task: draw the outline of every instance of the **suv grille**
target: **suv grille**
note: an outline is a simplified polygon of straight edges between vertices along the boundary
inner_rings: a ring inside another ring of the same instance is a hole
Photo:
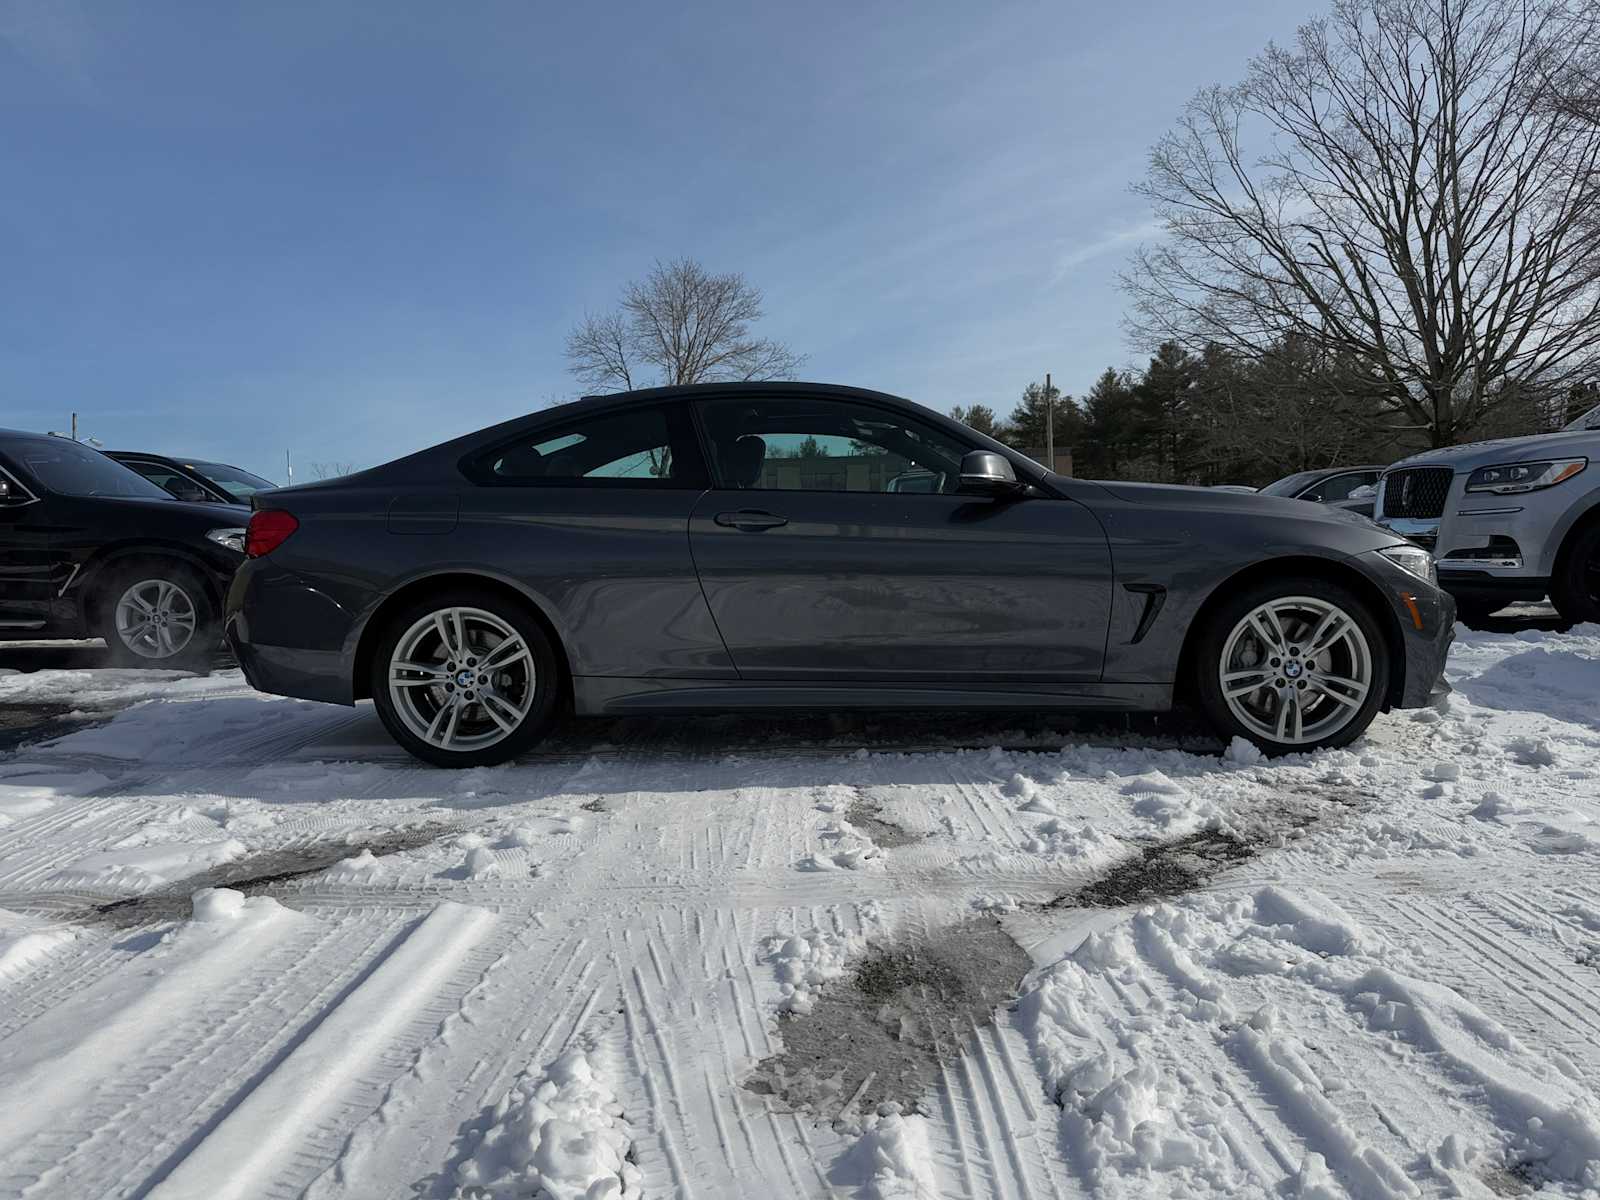
[[[1436,518],[1442,516],[1454,473],[1450,467],[1420,467],[1394,470],[1384,476],[1381,503],[1381,514],[1386,517],[1417,518]]]

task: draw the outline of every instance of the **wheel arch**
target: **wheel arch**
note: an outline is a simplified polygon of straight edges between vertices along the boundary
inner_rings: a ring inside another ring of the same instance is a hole
[[[1572,551],[1579,539],[1600,524],[1600,501],[1577,515],[1571,522],[1562,537],[1552,564],[1551,575],[1552,589],[1560,585],[1556,582],[1564,578]]]
[[[86,627],[94,628],[108,599],[107,586],[121,565],[135,560],[168,559],[182,563],[198,576],[219,620],[223,612],[225,596],[214,577],[214,572],[205,561],[181,544],[161,542],[132,542],[103,547],[87,562],[74,582],[81,618]]]
[[[562,698],[570,704],[572,692],[572,673],[567,647],[554,621],[538,600],[513,584],[494,576],[471,571],[451,570],[425,576],[409,581],[388,595],[372,612],[362,626],[352,661],[352,700],[370,699],[369,678],[376,647],[389,620],[395,612],[425,596],[453,588],[479,588],[496,593],[524,608],[532,615],[552,644],[559,668]]]
[[[1389,655],[1389,681],[1381,712],[1403,702],[1407,668],[1404,639],[1397,615],[1377,584],[1356,568],[1339,560],[1306,555],[1275,558],[1254,563],[1235,572],[1212,589],[1195,613],[1186,631],[1179,659],[1175,693],[1185,701],[1195,702],[1195,660],[1201,635],[1215,610],[1236,590],[1269,580],[1289,576],[1317,578],[1346,588],[1365,601],[1375,615]]]

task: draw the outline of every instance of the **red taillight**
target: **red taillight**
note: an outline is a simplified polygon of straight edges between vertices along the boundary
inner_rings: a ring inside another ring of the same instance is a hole
[[[283,544],[299,527],[298,519],[286,510],[264,509],[253,512],[248,523],[245,542],[246,557],[255,558],[269,554]]]

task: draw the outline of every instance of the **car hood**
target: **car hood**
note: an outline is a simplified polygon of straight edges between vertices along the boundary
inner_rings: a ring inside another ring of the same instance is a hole
[[[1093,481],[1112,495],[1126,502],[1269,516],[1290,517],[1301,520],[1325,519],[1335,523],[1348,524],[1352,519],[1349,513],[1322,503],[1260,493],[1230,492],[1208,487],[1111,481]],[[1365,519],[1356,517],[1354,523],[1363,524]]]
[[[1600,451],[1600,433],[1592,430],[1554,433],[1476,442],[1424,452],[1395,463],[1395,467],[1439,466],[1448,465],[1459,472],[1502,463],[1538,461],[1555,458],[1590,457]]]

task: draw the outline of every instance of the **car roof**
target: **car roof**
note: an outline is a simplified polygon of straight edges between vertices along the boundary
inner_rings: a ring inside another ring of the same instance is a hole
[[[113,458],[132,457],[152,460],[173,465],[185,465],[183,460],[173,456],[150,452],[117,449],[104,451]]]

